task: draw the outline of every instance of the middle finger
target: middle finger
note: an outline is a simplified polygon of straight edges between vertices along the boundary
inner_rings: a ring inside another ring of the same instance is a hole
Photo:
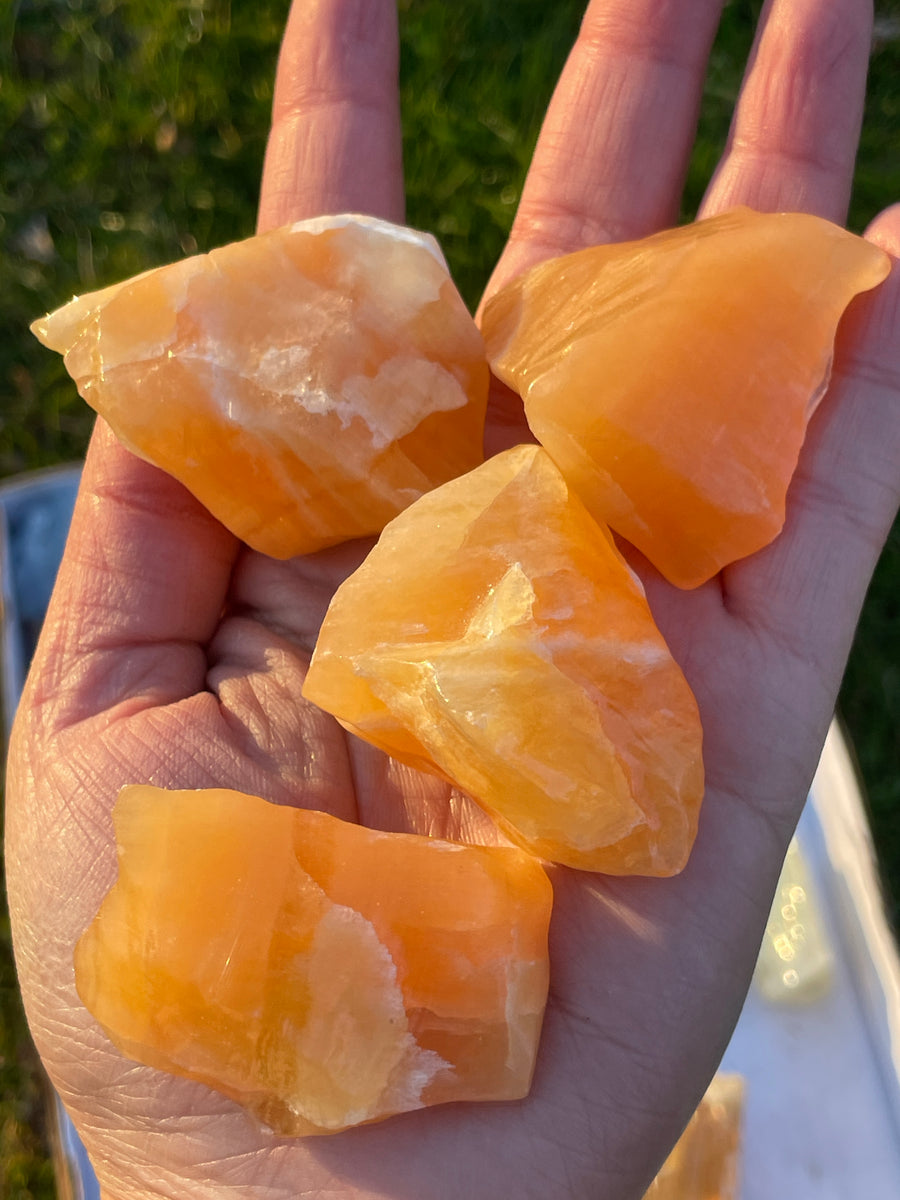
[[[541,131],[508,244],[487,289],[488,295],[534,262],[594,244],[636,238],[672,224],[676,218],[698,114],[708,56],[724,0],[590,0],[576,43],[559,81]]]
[[[734,116],[726,150],[702,204],[700,215],[706,216],[741,203],[761,211],[808,211],[841,223],[846,216],[863,113],[872,24],[872,0],[769,0],[762,16]]]

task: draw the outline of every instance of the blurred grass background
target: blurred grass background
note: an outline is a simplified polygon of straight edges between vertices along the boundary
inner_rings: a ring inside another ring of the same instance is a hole
[[[27,331],[31,320],[76,294],[252,232],[278,46],[289,0],[0,0],[0,421],[0,476],[81,457],[93,421],[55,356],[41,349]],[[408,223],[437,233],[468,303],[474,306],[508,231],[543,112],[580,20],[583,0],[400,0]],[[870,593],[839,702],[859,757],[894,920],[900,888],[900,525],[892,533]],[[10,951],[8,919],[0,916],[0,1194],[4,1200],[48,1200],[56,1193],[46,1158],[39,1077],[22,1016]],[[849,227],[860,232],[880,208],[900,199],[900,0],[880,0],[877,15],[869,94]],[[683,217],[691,217],[721,151],[760,5],[752,0],[728,2],[710,64],[700,129],[685,192]]]

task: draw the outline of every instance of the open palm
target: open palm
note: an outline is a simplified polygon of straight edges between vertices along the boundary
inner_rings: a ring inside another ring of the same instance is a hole
[[[485,841],[494,830],[469,799],[364,747],[299,696],[305,669],[327,601],[367,550],[356,543],[285,564],[244,549],[172,480],[125,452],[100,423],[89,452],[64,562],[18,717],[10,753],[8,878],[22,988],[38,1047],[92,1154],[107,1200],[157,1196],[432,1200],[639,1197],[713,1073],[741,1006],[780,863],[816,764],[865,589],[897,506],[900,477],[900,286],[894,276],[877,293],[857,301],[842,331],[832,388],[815,418],[791,492],[786,532],[771,547],[691,593],[678,592],[638,562],[658,622],[696,693],[704,723],[707,788],[698,841],[687,870],[672,880],[613,879],[555,868],[551,993],[533,1092],[519,1104],[445,1106],[312,1142],[272,1138],[216,1092],[127,1062],[112,1048],[75,996],[71,951],[116,874],[110,811],[120,785],[137,781],[175,787],[227,786],[379,827]],[[654,231],[675,221],[709,49],[723,0],[594,0],[551,106],[508,246],[491,287],[542,257]],[[363,211],[400,221],[403,209],[396,71],[396,12],[392,0],[307,0],[294,6],[282,54],[259,220],[264,228],[322,212]],[[862,108],[872,6],[862,0],[771,0],[760,28],[727,150],[703,206],[706,214],[738,203],[844,218]],[[490,453],[528,437],[517,401],[497,387],[486,441]],[[900,210],[889,210],[868,235],[900,255]]]

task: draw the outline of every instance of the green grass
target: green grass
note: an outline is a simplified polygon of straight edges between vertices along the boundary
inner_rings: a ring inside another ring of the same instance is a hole
[[[81,456],[92,421],[56,357],[42,350],[27,331],[29,321],[76,293],[252,232],[271,96],[273,72],[288,0],[9,0],[0,7],[0,423],[0,476]],[[437,232],[465,297],[473,307],[508,231],[543,111],[580,19],[581,0],[452,0],[400,0],[409,223]],[[895,529],[871,589],[841,697],[871,802],[873,829],[896,916],[900,869],[900,531]],[[51,1197],[53,1186],[41,1149],[40,1090],[17,996],[6,925],[0,927],[0,1192],[6,1200]],[[881,19],[895,22],[894,33],[876,46],[850,225],[859,231],[880,208],[900,198],[900,157],[897,153],[900,0],[877,4]],[[712,56],[699,135],[685,191],[684,216],[694,211],[722,147],[760,4],[739,0],[728,4]]]

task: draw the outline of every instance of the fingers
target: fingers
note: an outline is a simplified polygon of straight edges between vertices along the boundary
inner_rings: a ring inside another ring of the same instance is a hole
[[[289,17],[278,66],[272,121],[263,174],[258,225],[261,231],[319,214],[354,211],[402,222],[404,209],[398,87],[398,42],[395,0],[295,0]]]
[[[507,248],[488,287],[487,295],[534,262],[597,243],[638,237],[674,223],[694,135],[709,51],[721,13],[721,0],[592,0],[552,101],[540,135]]]
[[[238,544],[173,480],[124,451],[101,422],[90,453],[42,649],[40,679],[56,673],[72,682],[71,662],[79,661],[78,688],[67,686],[65,703],[58,703],[60,721],[85,718],[82,702],[100,711],[140,695],[148,703],[165,703],[205,687],[203,648],[221,613]],[[264,227],[322,211],[360,209],[388,216],[402,216],[395,5],[385,0],[297,0],[286,32],[276,85],[273,132],[265,169],[260,224]]]
[[[866,239],[879,246],[896,259],[900,259],[900,201],[885,210],[875,218],[865,232]]]
[[[871,0],[770,0],[761,19],[724,155],[701,207],[703,216],[741,204],[763,211],[809,211],[838,222],[845,220],[862,117],[872,26]]]

